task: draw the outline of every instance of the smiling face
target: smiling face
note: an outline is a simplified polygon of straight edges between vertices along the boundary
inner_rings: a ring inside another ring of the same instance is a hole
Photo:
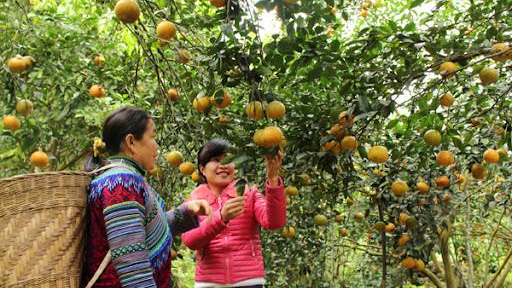
[[[147,171],[154,169],[157,161],[159,145],[157,143],[155,137],[155,125],[153,119],[148,119],[147,126],[145,131],[141,139],[133,139],[131,146],[133,153],[132,158],[143,166],[143,168]]]
[[[234,179],[235,170],[235,166],[233,163],[225,164],[221,164],[222,159],[227,155],[223,154],[216,157],[211,158],[211,160],[204,165],[200,165],[199,169],[206,179],[208,185],[220,188],[224,188],[231,183]]]

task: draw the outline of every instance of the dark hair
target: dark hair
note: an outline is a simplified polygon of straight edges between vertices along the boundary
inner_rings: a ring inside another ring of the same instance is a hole
[[[133,107],[124,107],[113,112],[105,121],[103,127],[102,138],[106,145],[106,151],[111,155],[115,155],[119,153],[121,148],[121,143],[128,134],[132,134],[137,140],[141,140],[147,128],[147,123],[151,116],[145,111],[139,108]]]
[[[227,140],[219,138],[215,138],[210,140],[205,144],[202,147],[199,151],[197,155],[198,167],[201,165],[206,165],[212,158],[220,156],[226,153],[227,149],[231,147],[231,144]],[[205,176],[199,171],[203,177]]]
[[[145,110],[134,107],[124,107],[114,111],[113,113],[108,116],[103,125],[102,136],[102,141],[105,142],[105,150],[110,155],[117,155],[120,151],[122,142],[127,135],[132,134],[137,140],[141,140],[147,128],[147,121],[152,118]],[[84,166],[84,171],[91,171],[105,165],[107,163],[99,157],[94,157],[94,154],[91,153]]]

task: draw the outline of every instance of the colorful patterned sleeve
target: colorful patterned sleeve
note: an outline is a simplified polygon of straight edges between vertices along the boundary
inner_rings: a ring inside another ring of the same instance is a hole
[[[112,257],[112,263],[119,277],[120,281],[122,287],[157,287],[153,275],[153,269],[150,263],[149,256],[149,252],[145,242],[146,236],[146,232],[144,223],[145,219],[145,190],[147,186],[142,178],[135,175],[117,175],[118,179],[125,177],[122,181],[114,181],[103,189],[103,212],[107,235]]]
[[[190,230],[199,226],[199,221],[198,217],[191,214],[187,207],[187,203],[182,203],[178,208],[171,210],[167,212],[168,220],[170,226],[172,231],[172,235],[178,235]]]

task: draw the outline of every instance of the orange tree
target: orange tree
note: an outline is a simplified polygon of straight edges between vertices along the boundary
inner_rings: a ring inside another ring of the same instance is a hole
[[[503,1],[311,1],[118,1],[79,1],[11,0],[0,5],[4,25],[1,58],[3,132],[0,139],[0,174],[6,176],[35,171],[79,169],[95,138],[99,138],[101,122],[112,109],[126,104],[144,107],[154,115],[159,131],[162,158],[152,180],[171,204],[181,202],[198,179],[190,165],[199,147],[208,139],[219,135],[233,142],[237,148],[232,159],[238,166],[240,176],[247,182],[262,182],[261,154],[274,153],[278,141],[287,153],[282,173],[286,180],[289,196],[287,229],[262,235],[269,286],[297,287],[396,287],[408,282],[417,284],[429,282],[437,287],[502,287],[512,266],[510,244],[510,162],[507,149],[511,147],[510,48],[511,0]],[[275,14],[275,33],[267,35],[260,18]],[[268,126],[279,126],[286,139],[285,144],[276,129],[258,130]]]

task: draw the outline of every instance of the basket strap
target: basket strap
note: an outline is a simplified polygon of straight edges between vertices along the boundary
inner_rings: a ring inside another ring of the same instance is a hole
[[[116,167],[124,167],[126,166],[116,163],[112,163],[107,165],[106,165],[96,169],[87,173],[88,174],[91,176],[94,176],[98,174],[103,171]]]
[[[109,250],[91,279],[88,283],[86,287],[87,288],[91,288],[95,283],[104,271],[108,264],[110,263],[111,259],[111,251]]]

